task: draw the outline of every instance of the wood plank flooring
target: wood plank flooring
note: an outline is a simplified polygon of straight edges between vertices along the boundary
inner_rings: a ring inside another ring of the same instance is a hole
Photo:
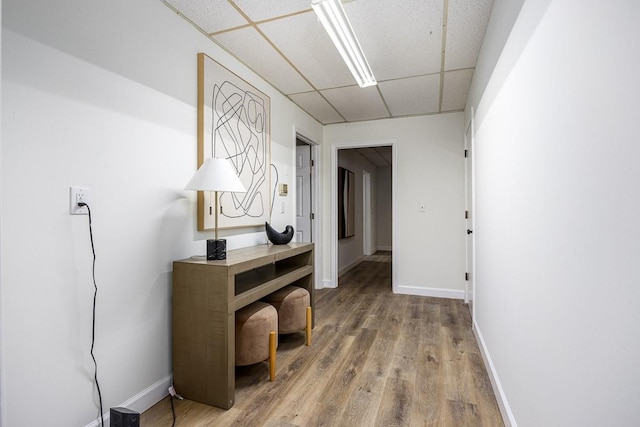
[[[337,289],[316,290],[316,320],[311,347],[304,346],[304,333],[280,336],[277,358],[276,381],[268,382],[268,367],[266,363],[245,367],[238,367],[236,371],[236,404],[228,411],[186,400],[174,400],[177,426],[430,426],[480,426],[497,427],[503,425],[491,385],[472,331],[469,311],[463,301],[391,294],[391,257],[376,254],[342,276]],[[171,426],[173,420],[170,402],[168,397],[141,415],[141,426]]]

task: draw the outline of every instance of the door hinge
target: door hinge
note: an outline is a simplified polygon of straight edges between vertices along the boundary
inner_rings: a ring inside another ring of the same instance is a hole
[[[467,272],[465,272],[465,281],[469,281],[469,273]]]
[[[310,213],[310,220],[314,220],[315,218],[315,217],[314,213]]]
[[[310,162],[310,166],[313,167],[314,167],[315,163],[313,159],[311,159]]]
[[[467,209],[465,212],[465,219],[468,219],[469,217],[469,212]]]
[[[466,148],[464,151],[464,157],[467,158],[468,158],[468,151]]]

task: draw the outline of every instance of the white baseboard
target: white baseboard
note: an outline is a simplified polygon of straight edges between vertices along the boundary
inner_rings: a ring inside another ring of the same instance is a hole
[[[339,270],[338,275],[339,276],[343,275],[344,274],[350,270],[354,268],[364,260],[364,256],[355,260],[355,261]]]
[[[424,296],[435,297],[440,298],[459,299],[464,300],[465,296],[465,290],[458,290],[439,288],[429,288],[414,286],[400,285],[395,288],[393,293],[402,294]]]
[[[503,420],[505,427],[517,427],[517,423],[509,405],[506,396],[502,387],[496,371],[480,330],[477,323],[474,320],[473,330],[477,340],[490,379]]]
[[[324,279],[322,282],[322,289],[329,288],[337,288],[337,284],[333,283],[332,280],[328,279]]]
[[[378,246],[377,250],[382,251],[392,251],[392,246]]]
[[[113,407],[123,407],[137,412],[142,413],[157,403],[169,394],[168,389],[171,384],[172,375],[168,375],[150,386],[136,395],[119,405]],[[110,409],[109,407],[103,417],[104,425],[110,425]],[[97,419],[85,427],[99,427],[101,422]]]

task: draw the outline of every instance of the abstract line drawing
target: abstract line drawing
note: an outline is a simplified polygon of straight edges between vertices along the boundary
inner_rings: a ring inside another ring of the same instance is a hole
[[[246,189],[246,193],[218,192],[219,217],[219,229],[261,225],[270,219],[270,98],[203,53],[198,56],[198,162],[199,166],[208,157],[226,158],[230,160]],[[214,228],[215,218],[214,212],[215,206],[214,194],[203,192],[198,198],[198,230],[209,230]]]
[[[339,166],[338,171],[338,240],[355,236],[355,176],[353,172]]]

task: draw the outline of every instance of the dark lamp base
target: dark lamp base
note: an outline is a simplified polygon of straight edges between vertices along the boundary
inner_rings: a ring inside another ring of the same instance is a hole
[[[226,239],[207,239],[207,260],[222,260],[226,259]]]

